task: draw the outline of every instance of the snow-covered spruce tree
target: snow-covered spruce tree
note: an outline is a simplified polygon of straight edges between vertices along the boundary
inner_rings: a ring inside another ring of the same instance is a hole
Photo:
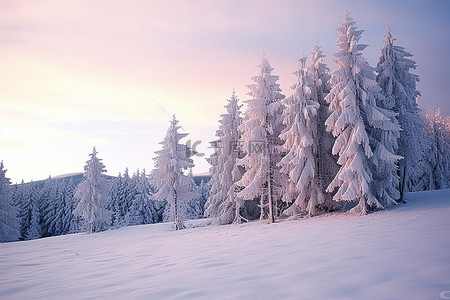
[[[417,183],[417,187],[421,190],[443,189],[450,188],[450,132],[448,128],[446,128],[446,121],[442,116],[439,109],[428,109],[424,115],[424,119],[426,123],[426,137],[429,143],[430,148],[425,157],[424,173],[421,179]]]
[[[135,194],[130,209],[125,217],[125,224],[128,226],[156,223],[157,221],[157,215],[155,207],[153,202],[151,198],[152,193],[145,170],[141,174],[138,170],[133,176],[132,180],[135,182]]]
[[[98,153],[94,147],[89,159],[84,168],[84,179],[78,186],[75,192],[75,198],[79,201],[76,208],[73,212],[74,216],[81,216],[89,225],[89,233],[103,229],[110,225],[111,219],[111,212],[105,208],[109,202],[110,190],[110,185],[107,179],[103,177],[102,173],[106,172],[105,166],[97,156]]]
[[[356,30],[355,23],[347,12],[341,26],[338,30],[340,34],[337,40],[339,51],[335,56],[335,62],[338,68],[332,73],[330,93],[325,98],[330,104],[330,115],[326,122],[327,130],[331,131],[336,138],[333,148],[333,154],[339,156],[337,163],[341,166],[336,176],[326,190],[330,192],[337,188],[337,191],[333,198],[336,201],[359,202],[351,211],[365,215],[367,209],[384,208],[377,198],[384,195],[389,191],[383,190],[373,178],[372,172],[376,170],[377,166],[388,162],[395,163],[398,157],[386,148],[386,142],[391,142],[390,137],[398,135],[399,126],[391,120],[392,113],[377,106],[377,102],[382,98],[381,90],[376,81],[374,71],[360,52],[367,46],[358,43],[363,31]],[[388,172],[385,176],[392,176]],[[389,138],[384,138],[385,133]]]
[[[64,181],[60,181],[48,179],[50,183],[49,185],[45,184],[43,189],[44,193],[41,197],[41,201],[44,201],[40,205],[42,211],[42,215],[43,235],[45,232],[45,236],[55,236],[59,235],[64,234],[63,230],[64,226],[65,213],[66,199],[66,190],[65,192],[66,184]],[[50,190],[46,191],[47,187]]]
[[[18,221],[16,217],[17,212],[15,208],[11,203],[10,184],[10,179],[6,177],[6,171],[8,171],[4,169],[3,160],[0,163],[0,242],[6,242],[17,241],[19,237],[19,225]]]
[[[73,211],[76,207],[75,198],[74,199],[75,187],[72,177],[68,182],[64,181],[65,186],[64,187],[64,191],[65,195],[64,197],[65,201],[64,210],[63,227],[62,233],[64,234],[71,233],[72,231],[73,225],[76,221],[76,219],[73,215]]]
[[[211,178],[208,184],[210,186],[210,190],[208,198],[205,204],[205,209],[204,216],[210,218],[217,219],[219,212],[219,206],[221,202],[225,197],[225,189],[223,189],[220,180],[220,175],[223,171],[223,166],[218,163],[220,155],[222,157],[222,147],[218,144],[220,144],[220,140],[223,135],[222,130],[218,129],[216,132],[216,137],[219,139],[211,142],[211,144],[215,150],[207,160],[211,166],[209,170],[211,175]]]
[[[23,239],[28,240],[36,239],[42,236],[41,232],[40,215],[38,205],[40,190],[36,183],[30,183],[28,189],[27,188],[28,193],[26,201],[26,205],[24,210],[26,217],[26,223],[24,224],[24,228]]]
[[[241,223],[242,218],[240,211],[243,201],[236,196],[237,187],[236,182],[241,179],[243,170],[236,162],[240,155],[238,144],[240,137],[238,126],[242,123],[241,110],[242,105],[239,104],[239,100],[233,90],[231,98],[227,100],[226,113],[221,115],[220,124],[217,137],[218,139],[217,151],[211,156],[210,161],[217,160],[216,166],[212,166],[211,171],[215,170],[211,179],[214,190],[207,202],[207,212],[213,210],[215,219],[218,224]]]
[[[241,223],[243,218],[240,211],[244,201],[238,197],[236,193],[238,189],[236,182],[242,179],[243,168],[237,164],[237,160],[242,158],[242,152],[240,151],[238,143],[241,137],[238,129],[242,122],[241,111],[242,105],[238,103],[240,102],[233,89],[233,92],[231,98],[227,100],[226,113],[221,115],[221,128],[224,134],[221,140],[222,154],[219,158],[219,162],[223,167],[222,173],[220,175],[220,181],[225,192],[225,196],[219,206],[219,216],[217,220],[219,224]]]
[[[261,62],[259,66],[260,71],[257,76],[252,77],[254,83],[247,86],[251,91],[247,94],[254,98],[246,101],[248,107],[244,115],[244,119],[239,127],[241,134],[241,140],[244,146],[245,157],[238,159],[238,165],[244,167],[245,171],[241,179],[235,184],[243,189],[236,193],[238,197],[244,200],[252,200],[256,198],[260,198],[260,219],[268,219],[269,222],[274,222],[279,213],[278,208],[278,201],[281,197],[281,190],[283,179],[278,164],[281,159],[280,145],[282,144],[279,135],[283,129],[282,118],[283,107],[281,101],[285,97],[281,92],[280,86],[277,82],[279,77],[271,74],[273,70],[269,63],[268,59],[263,55]]]
[[[385,98],[385,108],[391,109],[398,114],[397,118],[401,128],[397,154],[403,157],[398,163],[400,180],[400,201],[403,201],[405,192],[413,190],[416,183],[422,175],[424,166],[422,165],[421,160],[427,146],[424,136],[424,125],[422,120],[417,102],[417,97],[421,95],[416,89],[416,83],[420,80],[416,74],[412,74],[411,69],[416,69],[416,63],[409,58],[413,56],[403,48],[394,44],[395,39],[393,38],[391,29],[388,26],[385,36],[385,45],[382,50],[376,70],[378,74],[377,81],[381,88]]]
[[[203,217],[205,215],[204,213],[206,205],[206,202],[208,199],[210,191],[210,186],[206,180],[202,179],[198,187],[198,191],[200,195],[200,204],[202,208],[203,213]]]
[[[19,231],[20,233],[19,240],[24,240],[26,231],[29,226],[29,203],[30,185],[26,183],[22,180],[20,184],[15,184],[13,189],[12,196],[12,202],[16,208],[17,214],[17,218],[19,222]]]
[[[20,240],[28,240],[40,238],[42,236],[41,223],[41,216],[39,207],[40,193],[40,189],[37,184],[32,182],[28,183],[24,183],[23,179],[21,184],[15,186],[12,197],[18,212],[18,217],[20,225]]]
[[[55,184],[56,188],[55,197],[53,200],[54,217],[49,221],[48,227],[51,232],[53,236],[56,236],[64,234],[63,230],[64,226],[65,213],[66,199],[66,185],[65,181],[57,181]]]
[[[48,178],[45,182],[40,192],[39,207],[41,214],[41,233],[43,237],[46,237],[54,235],[54,232],[51,230],[50,225],[55,217],[55,204],[58,186],[56,181]]]
[[[337,162],[337,157],[332,154],[332,148],[335,140],[331,133],[326,130],[325,123],[330,114],[329,105],[325,99],[330,90],[330,86],[329,81],[331,77],[329,69],[323,60],[325,56],[316,41],[313,46],[311,54],[311,64],[309,69],[312,82],[310,89],[311,89],[310,99],[320,104],[317,113],[317,131],[316,168],[316,176],[318,177],[319,191],[323,191],[321,197],[323,197],[323,204],[319,205],[320,210],[327,211],[333,210],[341,207],[332,198],[332,193],[324,192],[336,175],[339,169]]]
[[[152,185],[157,189],[154,195],[154,199],[158,201],[167,201],[166,211],[170,213],[170,220],[175,222],[175,230],[184,229],[183,219],[186,213],[186,206],[194,197],[190,191],[190,179],[183,173],[187,170],[194,167],[192,159],[188,157],[189,153],[187,146],[179,143],[180,140],[188,135],[187,133],[178,133],[180,126],[178,126],[179,121],[173,116],[170,126],[163,141],[161,142],[162,150],[155,152],[158,156],[154,158],[155,162],[155,168],[152,175]]]
[[[280,137],[284,142],[282,149],[286,154],[280,161],[281,172],[289,176],[283,200],[289,203],[295,201],[287,211],[288,214],[296,214],[304,212],[311,216],[316,214],[316,206],[324,202],[323,190],[320,190],[319,178],[317,175],[316,164],[318,145],[317,129],[318,125],[317,111],[319,107],[319,103],[311,99],[311,93],[312,79],[306,65],[306,57],[302,56],[299,60],[299,69],[294,73],[297,78],[297,83],[292,86],[294,93],[293,95],[284,99],[283,123],[286,127],[280,135]]]
[[[118,209],[120,201],[120,192],[121,194],[120,187],[121,187],[123,178],[121,173],[119,173],[118,177],[112,179],[111,184],[111,197],[110,202],[106,208],[112,212],[112,227],[118,227],[119,215],[119,211],[121,211],[122,210]]]
[[[189,180],[190,182],[189,187],[189,191],[190,191],[192,195],[192,199],[186,206],[186,217],[189,219],[197,219],[202,217],[204,213],[204,207],[201,202],[202,200],[199,188],[195,182],[194,177],[192,171],[192,169],[190,169],[188,175]]]
[[[118,227],[127,226],[128,221],[126,216],[128,215],[132,205],[137,193],[137,187],[138,179],[130,177],[128,168],[126,168],[124,173],[119,175],[116,179],[112,181],[111,194],[111,200],[107,207],[113,213],[112,220],[112,226],[117,228]]]

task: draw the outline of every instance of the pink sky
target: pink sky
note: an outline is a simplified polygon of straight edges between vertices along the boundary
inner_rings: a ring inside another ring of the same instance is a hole
[[[96,146],[111,175],[116,175],[128,166],[132,171],[138,168],[152,169],[154,153],[158,149],[172,114],[176,114],[185,130],[190,133],[187,139],[202,140],[200,150],[209,154],[207,142],[213,140],[219,116],[234,87],[241,100],[247,100],[245,85],[251,83],[251,76],[255,75],[261,54],[265,52],[280,79],[284,94],[289,95],[301,49],[308,55],[316,37],[322,46],[332,70],[331,56],[335,51],[336,29],[346,10],[350,11],[360,29],[366,29],[361,42],[371,45],[363,54],[375,65],[382,45],[385,24],[392,26],[399,44],[414,54],[419,67],[421,99],[421,106],[439,106],[446,115],[450,114],[446,87],[450,81],[447,70],[450,65],[447,53],[449,49],[448,1],[401,1],[391,4],[387,1],[338,1],[253,1],[0,1],[0,108],[3,113],[0,122],[0,155],[13,182],[43,179],[51,175],[81,171],[91,149]],[[207,172],[208,166],[203,157],[198,157],[195,172]]]

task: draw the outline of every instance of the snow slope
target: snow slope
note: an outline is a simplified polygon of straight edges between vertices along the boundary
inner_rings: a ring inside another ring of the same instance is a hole
[[[89,235],[78,234],[14,243],[0,244],[0,299],[185,299],[449,299],[450,292],[450,190],[408,194],[408,203],[387,211],[359,217],[340,214],[272,224],[253,223],[240,225],[198,227],[175,232],[170,230],[170,224],[161,224],[131,227]],[[190,223],[196,226],[202,225],[203,220]]]

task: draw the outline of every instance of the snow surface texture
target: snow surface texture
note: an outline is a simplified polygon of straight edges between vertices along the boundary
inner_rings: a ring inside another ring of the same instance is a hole
[[[256,222],[238,225],[207,226],[208,220],[191,221],[186,224],[189,229],[171,232],[171,224],[167,223],[130,227],[93,234],[76,234],[29,241],[0,244],[0,299],[201,299],[448,299],[450,287],[450,190],[429,191],[407,194],[408,203],[389,210],[359,217],[337,214],[273,224]]]

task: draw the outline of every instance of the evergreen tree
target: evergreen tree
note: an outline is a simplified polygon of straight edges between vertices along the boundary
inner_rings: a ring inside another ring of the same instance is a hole
[[[116,186],[113,190],[115,194],[114,194],[112,199],[113,203],[111,209],[114,213],[113,218],[113,225],[116,227],[126,226],[128,221],[126,219],[129,212],[133,203],[133,201],[136,195],[136,187],[137,181],[132,179],[129,174],[128,168],[127,167],[122,177],[120,174],[118,180],[115,182]]]
[[[56,192],[55,190],[54,197],[55,197],[52,202],[53,210],[54,214],[52,219],[47,221],[49,221],[48,227],[49,225],[49,230],[52,234],[54,236],[62,235],[63,233],[65,213],[66,199],[66,183],[63,181],[56,181],[55,184]]]
[[[240,223],[242,219],[240,209],[243,203],[236,195],[237,188],[236,182],[242,178],[243,169],[237,165],[237,159],[240,158],[240,154],[238,142],[240,139],[238,128],[242,122],[241,111],[242,106],[238,102],[239,100],[234,92],[225,107],[227,112],[221,115],[220,125],[217,136],[219,144],[216,153],[211,156],[210,161],[217,160],[216,165],[211,168],[212,173],[211,184],[211,195],[206,204],[206,211],[209,215],[214,217],[219,224]]]
[[[91,158],[87,161],[85,167],[84,180],[78,186],[75,193],[75,198],[79,201],[76,208],[73,212],[74,216],[80,216],[88,222],[89,226],[89,233],[102,229],[109,225],[111,221],[111,212],[105,208],[109,202],[110,188],[110,184],[102,175],[102,173],[106,172],[105,166],[97,156],[97,152],[94,146],[93,152],[90,155]]]
[[[165,211],[170,214],[170,220],[174,221],[176,230],[184,228],[183,219],[186,213],[186,205],[194,198],[189,189],[190,187],[190,180],[183,172],[194,167],[192,159],[188,157],[189,150],[186,145],[179,144],[180,140],[189,134],[186,133],[179,133],[178,119],[177,121],[174,115],[164,140],[160,143],[163,149],[156,152],[157,156],[155,159],[155,168],[152,175],[152,184],[157,190],[153,198],[158,201],[167,201],[167,205]]]
[[[203,216],[205,215],[205,211],[206,203],[208,199],[210,192],[210,186],[206,180],[202,179],[199,186],[198,187],[198,191],[200,195],[200,205],[203,212]]]
[[[138,171],[133,175],[133,180],[135,183],[135,195],[132,201],[132,204],[125,218],[127,227],[128,226],[146,224],[157,223],[157,215],[155,207],[153,202],[151,198],[151,191],[147,176],[144,171],[142,174]]]
[[[424,119],[426,123],[426,138],[429,140],[430,148],[425,158],[425,164],[424,173],[421,179],[417,183],[417,187],[422,190],[445,189],[450,187],[450,130],[446,126],[446,121],[442,116],[439,109],[430,109],[424,114]],[[447,123],[450,119],[450,117],[447,117]]]
[[[199,188],[196,184],[193,177],[192,169],[191,168],[188,174],[189,182],[189,192],[190,190],[192,196],[192,200],[188,203],[187,204],[187,215],[186,215],[188,219],[197,219],[202,217],[204,212],[201,202],[202,200]]]
[[[17,212],[17,218],[19,222],[19,229],[20,235],[19,239],[24,241],[26,232],[29,226],[30,219],[29,208],[29,195],[30,191],[29,190],[30,186],[24,183],[23,179],[20,184],[16,184],[13,189],[12,200]]]
[[[282,155],[278,147],[282,144],[278,136],[283,129],[281,113],[283,109],[281,101],[285,96],[281,94],[281,90],[277,82],[279,77],[271,74],[273,69],[264,55],[259,66],[260,72],[257,76],[251,78],[255,82],[247,87],[251,90],[248,94],[254,99],[246,101],[248,107],[245,113],[243,122],[239,127],[242,137],[241,139],[244,145],[245,156],[238,160],[238,165],[244,167],[245,171],[241,179],[235,184],[243,188],[236,195],[243,200],[252,200],[256,198],[260,198],[260,219],[268,218],[269,222],[274,222],[278,214],[278,201],[281,197],[281,188],[283,180],[278,165]]]
[[[330,114],[329,105],[325,99],[330,90],[330,86],[329,81],[331,77],[329,67],[323,62],[324,56],[316,40],[311,53],[311,59],[310,72],[312,81],[310,98],[319,104],[317,115],[317,122],[316,171],[318,179],[319,190],[323,199],[323,205],[319,205],[321,209],[327,211],[337,209],[339,206],[332,199],[332,193],[324,192],[336,175],[339,169],[337,162],[337,157],[332,154],[332,148],[335,141],[331,133],[326,130],[325,123]]]
[[[377,67],[377,81],[382,89],[385,99],[385,108],[391,109],[398,114],[397,118],[402,129],[398,143],[398,154],[404,158],[398,162],[400,179],[400,200],[403,201],[405,192],[413,190],[414,186],[422,175],[424,166],[421,163],[421,159],[428,145],[424,139],[424,125],[422,120],[417,102],[417,98],[420,94],[416,87],[416,83],[419,82],[419,77],[411,73],[411,69],[416,69],[416,63],[409,58],[413,56],[403,48],[394,44],[395,39],[393,38],[391,29],[388,26],[385,36],[385,46],[382,50]]]
[[[390,187],[381,190],[377,182],[378,172],[374,179],[372,173],[379,164],[383,164],[388,162],[395,163],[398,158],[387,147],[398,133],[399,127],[392,120],[392,113],[377,106],[377,102],[382,101],[381,89],[376,82],[374,71],[360,53],[367,45],[357,44],[363,31],[356,30],[355,23],[347,12],[339,30],[341,34],[338,38],[337,43],[339,50],[334,60],[338,67],[332,74],[331,82],[332,88],[326,99],[330,104],[330,108],[332,112],[326,122],[327,128],[336,138],[333,148],[333,154],[339,156],[338,163],[341,166],[336,176],[326,190],[330,192],[337,188],[337,191],[333,198],[336,201],[359,202],[351,211],[364,214],[368,209],[383,208],[382,204],[377,200],[376,196],[387,194]]]
[[[15,208],[11,203],[10,184],[10,179],[6,177],[6,171],[8,171],[4,169],[3,161],[0,162],[0,242],[6,242],[17,241],[20,234],[18,221],[16,217],[17,212]]]
[[[28,199],[28,206],[26,210],[27,214],[27,224],[25,232],[23,237],[26,240],[36,239],[41,237],[40,213],[39,210],[38,205],[40,189],[36,184],[31,183],[30,185]]]
[[[112,226],[114,227],[118,227],[117,225],[119,218],[119,213],[120,209],[118,209],[120,201],[120,192],[121,194],[120,186],[121,188],[123,178],[121,173],[119,173],[118,177],[112,180],[111,183],[111,200],[107,207],[108,210],[112,211]]]
[[[213,219],[217,219],[219,215],[219,207],[222,200],[225,199],[225,189],[222,188],[221,179],[221,175],[223,172],[223,165],[219,164],[219,157],[222,156],[223,149],[221,145],[221,138],[223,135],[222,129],[218,129],[216,132],[216,137],[219,138],[211,143],[215,151],[207,160],[211,166],[209,170],[211,175],[211,179],[208,183],[210,187],[210,191],[208,199],[205,205],[205,210],[204,215]]]
[[[289,179],[287,183],[284,199],[287,202],[295,201],[288,211],[291,215],[306,211],[311,216],[316,214],[316,206],[325,201],[317,173],[316,164],[318,148],[318,122],[317,113],[320,106],[318,102],[311,99],[311,93],[312,79],[306,66],[306,56],[299,59],[300,65],[299,70],[294,73],[297,77],[297,83],[291,87],[295,93],[291,96],[284,99],[283,123],[286,127],[280,135],[280,137],[284,142],[282,148],[286,154],[281,160],[279,164],[282,173],[288,175]]]
[[[42,229],[41,233],[43,237],[51,236],[55,234],[51,227],[51,225],[55,217],[56,213],[55,204],[57,193],[58,186],[56,181],[48,178],[44,184],[44,185],[40,192],[39,207],[41,214],[41,223]]]

